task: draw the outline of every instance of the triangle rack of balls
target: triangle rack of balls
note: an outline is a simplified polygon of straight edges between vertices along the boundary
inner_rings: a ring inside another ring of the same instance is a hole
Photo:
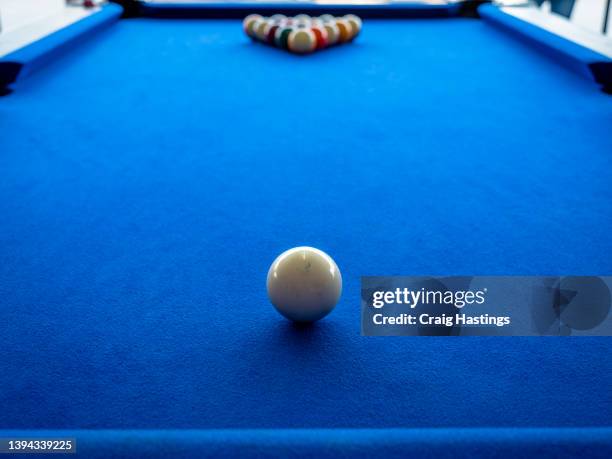
[[[300,14],[294,17],[290,17],[280,14],[267,17],[252,13],[243,20],[243,28],[245,33],[254,40],[299,54],[306,54],[335,45],[351,42],[361,32],[362,22],[358,16],[350,14],[341,17],[325,14],[316,18],[305,14]]]

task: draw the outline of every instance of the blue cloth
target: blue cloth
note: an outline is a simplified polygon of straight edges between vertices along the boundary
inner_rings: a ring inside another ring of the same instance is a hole
[[[109,429],[257,428],[588,427],[611,426],[612,357],[609,339],[367,338],[359,335],[360,275],[605,274],[612,272],[610,99],[585,79],[563,69],[505,33],[479,20],[367,21],[357,42],[302,58],[247,41],[238,21],[123,20],[20,84],[12,95],[0,99],[0,429]],[[315,245],[334,257],[343,273],[344,293],[335,311],[322,322],[306,328],[293,326],[276,313],[266,298],[265,279],[269,265],[281,251],[297,245]],[[591,453],[598,437],[587,448],[580,433],[568,436]],[[343,442],[362,436],[340,433]]]

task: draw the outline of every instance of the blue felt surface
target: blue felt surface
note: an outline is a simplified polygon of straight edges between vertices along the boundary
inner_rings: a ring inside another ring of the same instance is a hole
[[[0,99],[0,428],[132,428],[610,426],[612,418],[612,340],[604,338],[501,339],[497,338],[368,338],[359,336],[359,279],[360,275],[423,274],[612,274],[611,102],[585,79],[567,71],[509,35],[477,20],[450,19],[415,21],[367,21],[358,42],[302,58],[246,41],[239,21],[188,21],[124,20],[21,84],[12,95]],[[269,264],[283,249],[304,244],[317,246],[335,257],[345,280],[343,296],[335,312],[313,328],[297,329],[278,316],[266,299],[265,280]]]
[[[118,4],[106,4],[99,10],[80,20],[47,36],[0,58],[0,89],[13,83],[19,78],[23,78],[58,58],[60,53],[70,46],[86,40],[91,33],[111,24],[118,19],[123,10]]]

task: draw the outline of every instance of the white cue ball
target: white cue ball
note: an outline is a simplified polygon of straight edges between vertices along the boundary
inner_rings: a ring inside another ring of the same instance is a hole
[[[267,278],[267,290],[270,300],[280,314],[291,320],[298,322],[313,322],[322,318],[332,311],[340,297],[342,289],[342,278],[338,267],[332,258],[323,251],[310,247],[296,247],[282,253],[273,262],[269,270]]]

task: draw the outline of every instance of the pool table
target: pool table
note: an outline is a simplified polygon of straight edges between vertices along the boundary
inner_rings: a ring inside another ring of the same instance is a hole
[[[609,457],[612,453],[612,337],[369,337],[360,335],[360,276],[375,275],[607,275],[612,274],[612,99],[609,93],[610,60],[485,4],[469,11],[453,3],[440,8],[406,4],[397,9],[341,7],[363,15],[363,30],[355,42],[301,57],[248,40],[234,10],[152,5],[130,8],[131,17],[119,18],[122,9],[113,3],[97,9],[86,19],[0,61],[6,84],[0,102],[0,437],[74,437],[82,457],[516,457]],[[300,244],[318,247],[336,259],[344,280],[342,299],[330,316],[310,326],[294,325],[279,315],[267,300],[265,284],[268,266],[281,251]]]

